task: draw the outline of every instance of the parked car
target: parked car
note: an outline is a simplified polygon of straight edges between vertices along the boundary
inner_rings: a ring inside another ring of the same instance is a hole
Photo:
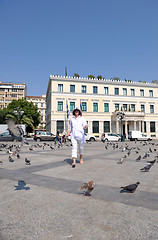
[[[150,137],[148,137],[144,135],[141,131],[130,131],[129,130],[128,137],[131,141],[134,140],[138,140],[136,141],[141,140],[142,142],[142,140],[146,141],[150,141],[153,139]]]
[[[103,133],[101,137],[101,141],[103,142],[108,141],[121,141],[121,136],[117,134],[113,133]]]
[[[1,133],[0,136],[0,141],[14,141],[14,137],[7,131],[8,132]]]
[[[43,141],[54,141],[54,140],[56,136],[54,134],[47,132],[40,131],[36,131],[36,132],[33,137],[34,140],[38,142]]]
[[[96,137],[93,135],[85,133],[85,141],[91,141],[92,142],[96,141]],[[67,137],[69,141],[70,139],[71,141],[71,135],[70,135]]]

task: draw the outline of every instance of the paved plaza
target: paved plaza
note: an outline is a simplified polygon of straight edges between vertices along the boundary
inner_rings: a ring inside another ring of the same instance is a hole
[[[23,146],[20,153],[21,159],[13,155],[14,162],[9,162],[6,148],[0,151],[0,160],[4,163],[0,163],[0,240],[62,240],[66,239],[75,240],[141,240],[158,239],[158,163],[156,162],[151,168],[149,172],[141,172],[140,169],[146,165],[147,160],[153,160],[158,153],[157,141],[152,141],[153,145],[148,143],[145,147],[142,142],[128,142],[130,147],[140,147],[139,154],[132,149],[130,154],[121,165],[116,162],[128,152],[122,152],[119,146],[125,146],[126,143],[120,142],[118,148],[114,150],[111,145],[105,150],[105,144],[98,141],[93,143],[86,143],[85,148],[84,165],[77,163],[75,169],[71,168],[71,146],[64,146],[53,150],[47,145],[45,149],[37,147],[32,152],[27,145]],[[79,190],[80,184],[94,180],[96,185],[92,193],[91,197],[84,196]],[[120,187],[137,182],[139,180],[140,184],[134,193],[120,193]],[[153,149],[149,157],[138,162],[134,161],[139,155],[143,155],[149,148]],[[31,161],[31,165],[25,165],[24,160],[26,156]],[[31,145],[36,143],[30,140]]]

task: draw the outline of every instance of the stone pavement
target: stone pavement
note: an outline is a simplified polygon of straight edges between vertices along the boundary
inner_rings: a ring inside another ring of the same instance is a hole
[[[139,162],[135,161],[137,155],[133,149],[130,156],[126,158],[122,165],[118,165],[117,162],[127,152],[121,152],[121,149],[113,149],[111,145],[107,151],[104,147],[106,145],[100,142],[96,142],[91,144],[85,144],[85,160],[83,165],[77,164],[75,169],[71,169],[71,147],[64,146],[58,149],[52,150],[47,146],[44,150],[41,148],[34,148],[34,151],[29,151],[26,145],[22,147],[21,156],[20,160],[13,156],[15,160],[12,164],[8,160],[8,155],[5,150],[0,151],[0,160],[4,162],[0,166],[0,240],[29,240],[36,239],[47,240],[51,239],[55,240],[70,239],[79,240],[106,239],[110,240],[139,239],[158,239],[158,163],[154,164],[149,173],[144,173],[139,170],[145,166],[147,160],[153,160],[158,151],[158,146],[150,144],[144,146],[140,143],[129,142],[130,147],[139,146],[140,148],[139,154],[143,156],[150,146],[152,149],[156,148],[157,152],[152,152],[148,159],[143,159]],[[85,197],[79,192],[79,188],[82,183],[94,180],[96,184],[91,197]],[[139,181],[141,183],[135,193],[120,193],[120,187]],[[31,165],[27,167],[24,163],[24,157],[28,157],[31,161]],[[119,146],[124,145],[126,143],[119,143]]]

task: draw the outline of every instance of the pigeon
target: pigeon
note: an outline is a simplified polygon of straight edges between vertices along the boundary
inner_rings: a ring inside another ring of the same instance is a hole
[[[141,159],[141,155],[139,155],[136,160],[136,161],[140,161]]]
[[[33,150],[33,146],[32,145],[29,149],[31,152]]]
[[[31,165],[30,159],[29,161],[28,158],[25,158],[25,164],[27,165]]]
[[[0,161],[1,164],[4,162]]]
[[[146,152],[145,155],[144,154],[143,159],[147,158],[148,154]]]
[[[20,159],[20,155],[18,154],[17,153],[17,158]]]
[[[141,182],[137,182],[134,184],[128,185],[124,187],[120,187],[124,190],[123,191],[125,190],[130,192],[133,193],[137,188],[140,183]]]
[[[50,148],[54,150],[54,147],[50,146]]]
[[[143,172],[149,172],[149,171],[153,164],[149,164],[144,167],[145,168],[139,169]]]
[[[154,164],[156,161],[156,159],[149,161],[147,161],[147,163]]]
[[[10,155],[8,159],[9,159],[9,162],[14,162],[14,158],[13,160],[11,157]]]
[[[25,144],[29,144],[27,140],[23,137],[23,131],[20,127],[15,125],[15,122],[11,119],[7,120],[7,123],[9,131],[14,138],[18,141],[23,141]]]
[[[91,194],[90,194],[94,188],[95,184],[94,181],[90,181],[87,183],[83,183],[80,187],[80,191],[82,189],[86,189],[86,191],[84,191],[84,195],[89,196],[91,196]]]
[[[116,163],[121,164],[122,164],[124,160],[124,157],[123,157]]]

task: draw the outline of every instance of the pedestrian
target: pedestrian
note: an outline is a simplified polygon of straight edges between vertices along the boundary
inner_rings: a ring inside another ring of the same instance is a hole
[[[57,130],[57,132],[55,140],[55,144],[56,146],[56,142],[59,141],[61,145],[61,139],[59,133],[60,135],[60,130]]]
[[[87,129],[87,124],[86,119],[81,116],[81,112],[79,108],[75,108],[73,111],[73,115],[75,115],[70,119],[69,126],[68,135],[69,135],[71,131],[71,135],[72,151],[72,161],[73,159],[72,167],[74,168],[76,164],[77,154],[77,143],[79,146],[80,160],[80,164],[83,164],[83,160],[84,146],[85,139],[84,130]]]
[[[65,143],[66,143],[66,138],[67,134],[65,130],[63,128],[62,137],[62,142]]]

